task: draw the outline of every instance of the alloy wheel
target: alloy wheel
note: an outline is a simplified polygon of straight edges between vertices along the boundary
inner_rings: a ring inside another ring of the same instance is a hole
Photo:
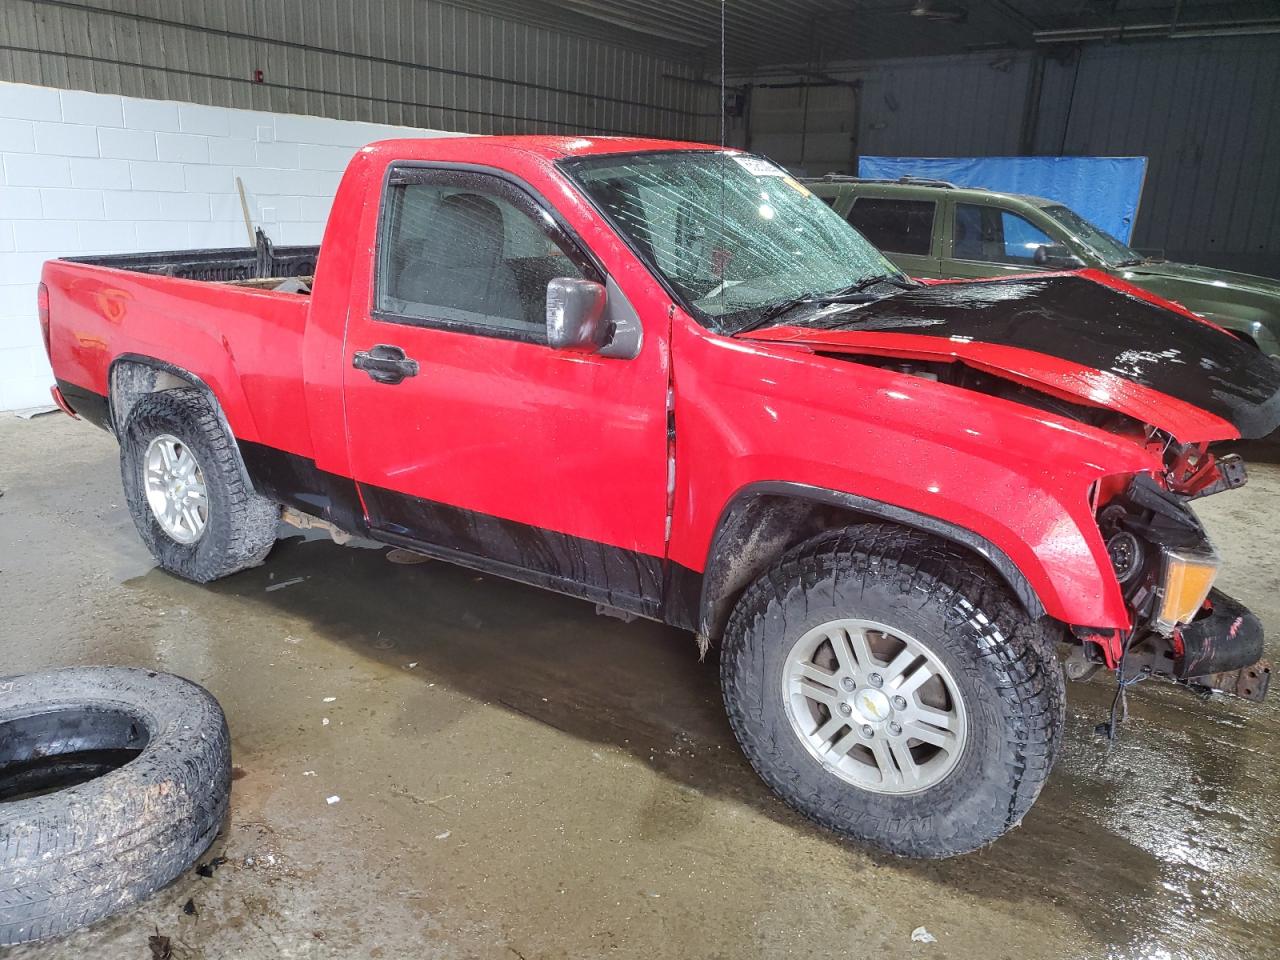
[[[207,527],[209,504],[204,475],[189,447],[181,440],[169,434],[161,434],[151,441],[146,451],[144,466],[146,497],[151,510],[162,530],[177,543],[192,544],[199,540]]]
[[[810,754],[835,775],[859,788],[886,794],[915,794],[938,784],[955,768],[967,740],[967,719],[963,700],[951,671],[920,641],[890,626],[860,619],[839,619],[810,629],[796,641],[783,663],[783,697],[792,728]]]

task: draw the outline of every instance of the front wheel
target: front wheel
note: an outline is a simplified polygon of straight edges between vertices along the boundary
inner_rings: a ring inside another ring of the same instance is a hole
[[[793,550],[747,590],[735,608],[725,635],[721,664],[723,693],[732,727],[755,770],[788,804],[833,831],[906,857],[941,858],[968,852],[990,843],[1021,821],[1050,772],[1064,718],[1064,681],[1047,634],[1027,616],[987,569],[946,543],[914,530],[867,524],[825,534]]]
[[[175,390],[152,393],[137,401],[120,436],[122,480],[127,504],[142,539],[162,568],[196,582],[208,582],[261,563],[274,545],[280,508],[255,493],[244,481],[234,441],[227,435],[210,403],[196,390]]]

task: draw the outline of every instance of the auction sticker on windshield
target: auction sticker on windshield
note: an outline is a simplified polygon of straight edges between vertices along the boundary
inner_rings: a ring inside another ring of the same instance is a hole
[[[788,173],[783,169],[760,157],[745,155],[735,155],[733,159],[749,173],[754,176],[767,177],[789,177]]]

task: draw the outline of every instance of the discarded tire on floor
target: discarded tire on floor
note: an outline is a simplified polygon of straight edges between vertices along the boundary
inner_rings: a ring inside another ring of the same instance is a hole
[[[106,667],[69,669],[0,679],[0,946],[29,942],[62,934],[126,908],[172,881],[200,856],[220,831],[227,811],[230,782],[230,739],[221,707],[204,688],[176,676],[135,669]]]

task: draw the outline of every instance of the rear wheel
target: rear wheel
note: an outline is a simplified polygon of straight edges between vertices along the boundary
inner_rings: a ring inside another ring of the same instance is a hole
[[[192,544],[200,540],[208,521],[208,493],[203,471],[185,442],[169,434],[160,434],[151,440],[144,454],[144,492],[151,511],[163,531],[177,543]]]
[[[990,843],[1022,820],[1048,775],[1064,720],[1063,679],[1048,634],[1032,622],[987,569],[963,553],[923,533],[886,525],[865,525],[825,534],[795,549],[747,590],[733,611],[722,651],[722,686],[731,724],[756,772],[790,805],[832,830],[903,856],[939,858],[967,852]]]
[[[136,403],[120,436],[122,479],[127,503],[142,540],[162,567],[189,580],[207,582],[262,563],[274,543],[279,516],[279,506],[257,495],[244,481],[235,444],[223,429],[210,403],[195,390],[174,390],[149,394]]]

